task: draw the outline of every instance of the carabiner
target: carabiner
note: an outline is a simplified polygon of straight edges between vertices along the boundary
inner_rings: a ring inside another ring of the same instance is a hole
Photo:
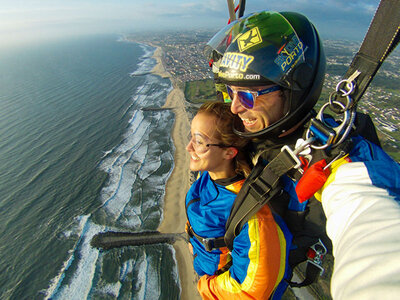
[[[319,112],[315,118],[311,120],[311,125],[308,129],[306,133],[307,140],[313,136],[316,138],[321,145],[319,146],[315,145],[311,145],[312,148],[317,149],[324,149],[330,146],[330,145],[334,145],[338,138],[340,136],[344,133],[351,122],[351,114],[348,110],[344,110],[344,114],[343,121],[339,125],[334,127],[329,125],[325,118],[323,113],[330,103],[325,103],[321,108]],[[343,109],[345,109],[345,105],[337,101],[333,101],[333,103],[339,106]]]

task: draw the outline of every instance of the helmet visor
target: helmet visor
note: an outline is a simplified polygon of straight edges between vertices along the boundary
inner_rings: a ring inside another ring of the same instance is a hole
[[[287,77],[295,66],[305,61],[304,54],[305,50],[302,43],[292,26],[283,15],[277,12],[261,11],[263,12],[254,13],[233,22],[222,29],[206,44],[204,51],[205,55],[209,58],[216,53],[223,57],[219,62],[219,69],[218,76],[228,84],[245,86],[257,84],[257,82],[266,81],[273,82],[285,88],[296,89]]]

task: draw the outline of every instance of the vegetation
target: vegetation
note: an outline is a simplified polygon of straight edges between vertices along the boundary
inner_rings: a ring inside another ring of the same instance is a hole
[[[185,85],[184,91],[186,100],[194,104],[198,104],[202,103],[206,101],[215,101],[216,99],[216,93],[214,83],[215,82],[211,79],[203,79],[205,80],[201,80],[186,82]]]

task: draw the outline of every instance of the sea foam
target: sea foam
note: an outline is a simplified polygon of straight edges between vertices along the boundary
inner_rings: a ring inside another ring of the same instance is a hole
[[[120,263],[117,269],[118,275],[116,282],[107,282],[103,278],[111,275],[102,271],[112,265],[115,270],[115,262],[109,262],[112,252],[102,252],[90,246],[90,241],[95,234],[107,230],[122,231],[131,230],[135,231],[157,227],[162,218],[162,204],[165,193],[165,184],[173,169],[173,144],[167,132],[173,123],[173,113],[166,110],[144,111],[140,108],[149,107],[161,107],[165,102],[166,96],[172,89],[171,83],[149,73],[156,63],[150,58],[155,49],[146,45],[140,45],[145,52],[137,69],[129,75],[134,76],[142,76],[144,83],[138,87],[131,97],[132,103],[125,113],[131,114],[126,131],[122,138],[121,143],[108,150],[104,150],[99,168],[108,174],[108,180],[101,190],[99,200],[102,205],[90,215],[82,218],[80,230],[76,231],[80,238],[60,272],[52,281],[46,293],[48,298],[57,299],[83,299],[97,296],[142,299],[158,299],[162,296],[160,261],[163,254],[162,250],[148,255],[146,247],[135,247],[128,252],[123,249],[117,251]],[[180,285],[176,266],[172,266],[173,280]],[[170,251],[174,253],[171,245],[166,245]],[[131,290],[128,294],[120,295],[127,290]],[[124,260],[125,255],[132,257]],[[71,231],[65,234],[71,237]]]

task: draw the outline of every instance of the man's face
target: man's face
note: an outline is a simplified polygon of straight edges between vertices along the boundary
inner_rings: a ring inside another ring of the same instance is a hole
[[[234,93],[231,106],[231,111],[239,116],[247,132],[257,132],[280,120],[284,116],[285,108],[285,103],[280,90],[263,95],[257,97],[253,108],[249,109],[243,106],[239,100],[236,92],[242,90],[248,90],[257,91],[265,89],[271,86],[246,87],[230,86]]]

